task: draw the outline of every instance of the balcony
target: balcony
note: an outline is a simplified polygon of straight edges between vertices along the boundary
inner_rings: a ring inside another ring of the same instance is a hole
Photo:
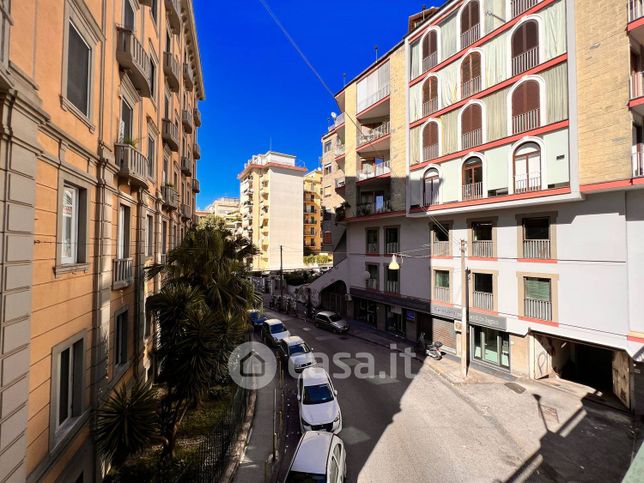
[[[527,259],[551,259],[551,244],[549,239],[528,239],[523,241],[523,257]]]
[[[184,87],[188,90],[192,90],[194,86],[194,80],[192,70],[189,64],[184,62],[183,67],[183,71]]]
[[[180,212],[181,218],[187,220],[192,218],[192,209],[191,205],[185,203],[181,203],[180,208]]]
[[[536,191],[541,190],[541,176],[540,172],[535,172],[528,175],[529,176],[521,175],[514,175],[514,193],[520,193]]]
[[[373,165],[368,164],[362,168],[357,177],[359,182],[368,179],[388,174],[391,172],[390,165],[390,161],[384,161],[384,162]]]
[[[538,47],[534,47],[512,58],[512,68],[513,76],[518,75],[538,65],[539,61],[539,51]]]
[[[192,181],[192,191],[195,193],[199,193],[200,191],[200,184],[198,179],[197,178],[193,178]]]
[[[117,51],[116,56],[120,66],[127,71],[129,77],[134,85],[143,97],[149,97],[152,95],[151,88],[151,66],[150,59],[143,46],[138,40],[131,30],[119,27],[117,30]]]
[[[631,73],[630,90],[630,99],[636,99],[640,97],[644,96],[644,72],[639,71]]]
[[[192,176],[192,160],[187,156],[183,156],[181,159],[181,172],[186,176]]]
[[[437,65],[437,61],[438,57],[437,56],[437,52],[433,52],[426,57],[422,59],[422,65],[423,73],[427,72],[428,71],[432,68]]]
[[[479,128],[469,132],[462,133],[462,149],[468,149],[482,144],[482,129]]]
[[[540,1],[538,0],[511,0],[511,12],[512,18],[514,18],[533,7]]]
[[[423,161],[428,161],[437,158],[439,154],[439,145],[437,144],[433,144],[431,145],[423,146]]]
[[[472,257],[489,258],[493,257],[493,240],[474,240],[472,243]]]
[[[161,192],[163,199],[163,207],[169,210],[174,210],[178,209],[179,203],[178,191],[172,186],[168,185],[161,186]]]
[[[342,177],[336,178],[335,181],[335,188],[338,189],[344,188],[346,184],[346,179],[343,175]]]
[[[181,26],[181,13],[180,0],[165,0],[165,7],[167,12],[170,25],[174,33],[178,34],[180,30]]]
[[[461,49],[465,48],[477,41],[480,37],[480,24],[476,24],[468,30],[461,34],[460,38],[461,42]]]
[[[524,312],[525,316],[541,320],[552,320],[552,305],[551,301],[531,298],[526,297],[524,300]]]
[[[128,144],[115,144],[115,159],[116,163],[119,168],[119,176],[128,180],[128,183],[136,186],[147,187],[149,168],[148,160],[145,156],[132,146]]]
[[[470,80],[462,83],[461,88],[461,98],[464,99],[473,95],[481,91],[481,77],[477,76]]]
[[[482,182],[477,182],[473,183],[465,184],[462,187],[462,197],[463,201],[479,199],[483,197]]]
[[[492,311],[494,306],[493,303],[493,294],[489,292],[478,291],[474,290],[473,293],[473,307],[489,311]]]
[[[193,155],[195,160],[201,159],[200,145],[199,144],[195,142],[193,146]]]
[[[634,148],[632,154],[633,176],[636,177],[640,177],[644,176],[644,144],[637,144]]]
[[[442,256],[450,256],[450,241],[433,241],[432,244],[431,256],[435,257]]]
[[[434,286],[434,290],[433,297],[436,300],[444,302],[450,302],[450,291],[449,287]]]
[[[438,98],[434,97],[423,103],[422,108],[422,117],[426,117],[432,114],[438,110]]]
[[[162,124],[162,138],[163,140],[173,152],[178,152],[179,148],[179,136],[178,127],[168,119],[163,119]]]
[[[358,137],[358,147],[359,147],[372,142],[389,134],[390,134],[390,122],[386,121],[377,127],[369,130],[364,133],[360,133]]]
[[[357,103],[357,111],[358,113],[377,103],[388,96],[389,96],[390,92],[390,86],[387,84],[379,90],[373,94]]]
[[[364,216],[383,213],[391,212],[391,204],[389,199],[382,199],[377,201],[362,203],[357,204],[357,216]]]
[[[390,254],[399,253],[400,251],[400,246],[399,242],[388,242],[386,243],[385,244],[385,252],[386,254]]]
[[[113,259],[113,281],[112,285],[113,289],[125,288],[131,284],[133,277],[133,259],[130,258]]]
[[[171,91],[175,92],[179,92],[180,82],[180,70],[178,62],[171,52],[164,52],[163,57],[163,67],[164,73]]]
[[[193,133],[193,115],[191,111],[189,110],[185,110],[185,108],[182,112],[182,124],[185,132],[189,134]]]
[[[334,153],[336,158],[340,157],[345,155],[345,148],[344,144],[337,142],[335,148]]]
[[[385,283],[385,292],[392,293],[399,293],[400,291],[400,284],[398,280],[386,280]]]
[[[194,108],[193,114],[194,122],[194,123],[196,127],[200,127],[202,124],[202,116],[200,111],[198,108]]]
[[[513,124],[513,134],[517,134],[538,128],[540,125],[540,110],[541,109],[537,108],[524,113],[513,116],[512,120]]]
[[[344,113],[340,113],[340,114],[336,116],[333,127],[336,128],[343,125],[345,122],[345,115]]]

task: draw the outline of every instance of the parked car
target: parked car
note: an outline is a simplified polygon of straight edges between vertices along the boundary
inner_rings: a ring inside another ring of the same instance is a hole
[[[262,336],[265,342],[274,347],[277,347],[280,341],[286,337],[290,336],[290,332],[288,331],[286,327],[281,320],[277,319],[269,319],[264,321],[262,328]]]
[[[342,429],[342,417],[337,398],[337,392],[334,387],[327,372],[322,367],[311,367],[304,369],[298,380],[297,393],[301,431],[326,431],[338,434]]]
[[[314,325],[337,333],[344,333],[348,332],[349,328],[348,322],[335,312],[327,311],[319,311],[314,318]]]
[[[262,326],[264,322],[269,318],[259,310],[255,309],[249,309],[248,312],[248,320],[251,325],[255,327]]]
[[[289,483],[320,482],[337,483],[344,482],[347,473],[345,445],[339,437],[331,433],[315,431],[309,431],[303,434],[297,446],[284,482]]]
[[[281,340],[279,346],[280,354],[288,364],[289,369],[293,368],[296,373],[302,372],[306,368],[315,365],[316,361],[311,348],[306,343],[300,336],[290,336]]]

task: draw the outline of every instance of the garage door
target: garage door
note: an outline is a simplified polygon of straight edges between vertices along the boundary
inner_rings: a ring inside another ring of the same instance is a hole
[[[432,317],[432,341],[439,341],[443,343],[445,349],[455,351],[456,347],[456,336],[453,321],[434,317]]]

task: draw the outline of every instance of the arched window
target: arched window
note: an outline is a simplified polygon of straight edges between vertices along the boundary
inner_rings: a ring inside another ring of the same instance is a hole
[[[425,172],[423,180],[423,206],[428,206],[439,203],[439,192],[440,184],[439,173],[435,168],[431,168]]]
[[[481,89],[481,54],[478,52],[473,52],[465,57],[461,65],[461,98],[466,98],[480,91]]]
[[[468,200],[483,198],[483,174],[481,158],[475,157],[468,160],[463,164],[462,173],[462,200]]]
[[[533,142],[529,142],[521,145],[515,150],[513,158],[514,184],[514,192],[519,193],[531,191],[536,191],[541,189],[541,150],[539,145]]]
[[[538,82],[534,80],[529,80],[520,84],[514,91],[512,95],[512,130],[513,134],[524,132],[536,128],[540,126],[540,87]]]
[[[480,38],[480,16],[479,1],[470,1],[464,8],[461,13],[460,23],[461,27],[461,49],[462,49],[472,44]]]
[[[433,76],[427,79],[423,85],[423,104],[422,108],[423,112],[423,117],[427,116],[438,110],[438,81],[437,77]]]
[[[517,75],[530,69],[539,64],[539,42],[538,23],[534,20],[530,20],[520,25],[515,31],[512,36],[511,42],[512,46],[512,76]]]
[[[461,139],[462,149],[467,149],[482,144],[482,110],[480,104],[471,104],[463,110],[461,118]]]
[[[430,122],[423,128],[423,160],[426,161],[437,158],[439,154],[439,143],[438,124],[435,122]]]
[[[438,60],[437,48],[437,44],[438,38],[436,30],[430,30],[424,38],[422,43],[422,47],[423,63],[422,61],[423,72],[426,72],[437,64]]]

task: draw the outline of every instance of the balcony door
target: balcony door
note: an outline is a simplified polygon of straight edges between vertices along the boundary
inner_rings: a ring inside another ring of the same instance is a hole
[[[479,1],[470,1],[464,8],[461,14],[460,22],[461,26],[461,48],[465,48],[477,40],[480,35],[480,18]]]
[[[423,161],[428,161],[437,158],[439,154],[439,137],[438,126],[437,122],[429,122],[423,129]]]
[[[130,235],[130,207],[123,205],[119,205],[119,212],[118,229],[117,238],[117,259],[129,258],[129,253],[130,249],[129,245]]]
[[[541,190],[541,154],[539,145],[535,143],[525,143],[516,150],[514,156],[514,193],[520,193],[530,191]]]
[[[480,91],[481,87],[481,56],[479,52],[472,52],[464,59],[461,65],[461,86],[462,98],[468,97]]]
[[[438,171],[435,169],[430,169],[424,174],[423,185],[423,206],[428,206],[439,203],[439,198],[440,180]]]
[[[534,67],[539,63],[539,44],[538,23],[533,20],[522,23],[512,36],[512,76],[517,75]]]
[[[512,124],[513,134],[521,133],[527,131],[538,128],[541,120],[540,109],[540,92],[539,83],[533,80],[529,80],[520,84],[514,91],[512,95]]]
[[[477,199],[482,197],[482,161],[478,158],[472,158],[463,164],[462,180],[463,186],[463,200]]]
[[[125,99],[122,99],[121,106],[121,118],[120,131],[119,135],[121,143],[131,144],[133,141],[133,109],[128,103]]]

